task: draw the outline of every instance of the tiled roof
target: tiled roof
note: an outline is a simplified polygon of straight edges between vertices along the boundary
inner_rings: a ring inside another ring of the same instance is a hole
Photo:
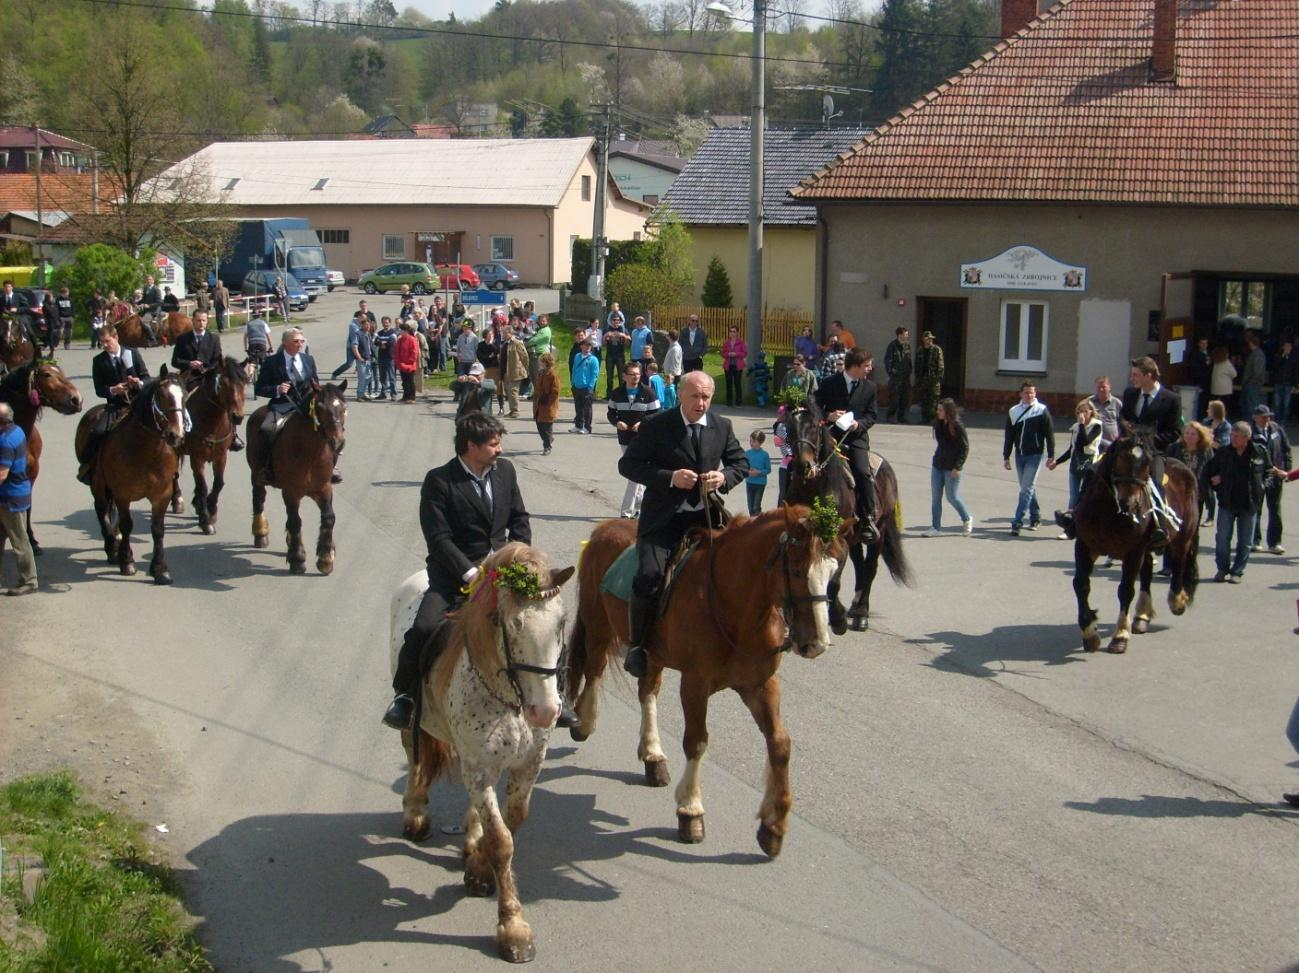
[[[43,175],[41,185],[42,207],[47,210],[75,213],[91,211],[95,177],[91,174],[69,173],[50,173]],[[34,174],[0,174],[0,211],[36,210],[36,179]],[[99,185],[100,206],[104,208],[111,197],[111,185],[106,175],[101,173]]]
[[[750,131],[739,129],[714,129],[706,138],[674,181],[663,202],[687,224],[748,224]],[[767,129],[764,139],[764,222],[768,224],[815,224],[815,206],[794,202],[787,193],[803,177],[851,147],[862,135],[861,129],[799,130]]]
[[[33,127],[25,126],[0,126],[0,148],[34,148],[35,138]],[[73,150],[84,150],[89,153],[94,151],[92,146],[41,128],[41,139],[43,147]]]
[[[1299,206],[1299,6],[1294,0],[1182,0],[1178,3],[1176,80],[1171,84],[1150,81],[1154,0],[1061,0],[1038,20],[872,133],[849,153],[806,179],[793,195],[805,201],[862,200],[1008,201],[1287,207]]]

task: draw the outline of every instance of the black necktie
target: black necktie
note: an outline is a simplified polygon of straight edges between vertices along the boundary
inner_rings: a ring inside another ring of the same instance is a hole
[[[1150,393],[1143,393],[1141,399],[1141,407],[1138,413],[1139,416],[1144,414],[1150,400]]]
[[[855,389],[857,386],[857,380],[851,380],[848,384],[848,388],[849,396],[851,397],[855,391]]]
[[[693,450],[695,457],[695,468],[697,473],[702,472],[702,458],[700,438],[700,426],[696,422],[689,426]],[[702,500],[702,487],[698,481],[691,491],[690,499],[692,503],[697,503]]]
[[[490,517],[493,512],[493,506],[491,497],[487,489],[488,478],[486,473],[482,478],[473,478]]]

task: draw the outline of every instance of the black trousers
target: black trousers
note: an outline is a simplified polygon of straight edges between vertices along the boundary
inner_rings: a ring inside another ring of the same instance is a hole
[[[625,364],[625,349],[620,348],[616,352],[610,348],[607,364],[605,371],[606,377],[606,399],[610,397],[615,384],[622,385],[622,375]]]
[[[870,517],[874,515],[876,506],[875,499],[874,477],[871,471],[869,458],[870,450],[868,440],[861,436],[847,448],[847,458],[855,481],[854,488],[858,509],[863,517]]]
[[[1253,545],[1261,545],[1263,533],[1262,524],[1264,507],[1269,515],[1266,535],[1268,548],[1280,545],[1282,537],[1283,525],[1281,513],[1281,503],[1284,481],[1270,476],[1265,479],[1264,490],[1264,501],[1261,505],[1255,520]]]
[[[575,411],[575,428],[587,430],[592,429],[593,409],[592,403],[595,390],[587,389],[580,389],[574,388],[573,392]]]
[[[422,649],[450,610],[464,599],[457,586],[440,579],[430,585],[424,595],[412,626],[406,633],[399,655],[392,685],[395,693],[413,695],[418,688],[420,676],[420,658]]]
[[[730,406],[743,404],[742,379],[743,372],[741,370],[727,368],[725,372],[726,387],[725,392],[726,404]]]
[[[639,536],[637,540],[638,572],[633,581],[633,595],[644,598],[651,598],[656,595],[662,583],[669,559],[686,533],[692,528],[706,526],[705,511],[678,513],[666,528]]]
[[[887,417],[898,422],[904,422],[909,411],[911,387],[909,382],[905,380],[891,380],[888,386],[890,394]]]

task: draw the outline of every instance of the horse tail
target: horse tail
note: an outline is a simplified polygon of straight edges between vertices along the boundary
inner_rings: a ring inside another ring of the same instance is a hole
[[[567,659],[562,671],[564,679],[560,687],[565,699],[571,703],[581,691],[587,655],[587,637],[586,624],[579,607],[567,648]]]
[[[909,586],[914,585],[914,578],[903,548],[902,533],[899,524],[901,516],[900,501],[896,501],[891,515],[880,518],[880,542],[881,554],[893,580],[897,583]]]

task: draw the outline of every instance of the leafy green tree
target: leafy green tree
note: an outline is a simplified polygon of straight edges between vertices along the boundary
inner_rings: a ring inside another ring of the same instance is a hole
[[[88,314],[84,306],[96,287],[106,296],[111,288],[120,296],[129,295],[135,288],[143,286],[145,276],[153,269],[156,252],[150,249],[143,250],[139,259],[133,258],[131,253],[109,245],[96,243],[79,249],[72,260],[55,268],[51,278],[51,287],[57,290],[65,285],[69,288],[75,303],[78,321],[85,321]]]
[[[612,301],[616,301],[633,314],[677,303],[680,292],[679,284],[657,267],[642,263],[629,263],[621,266],[608,275],[606,286],[607,297]]]
[[[701,298],[704,307],[719,308],[731,308],[733,304],[733,297],[728,273],[719,256],[715,255],[709,261]]]
[[[657,228],[654,236],[642,245],[640,259],[661,272],[668,279],[675,283],[679,293],[692,289],[694,285],[693,256],[693,239],[677,213],[665,207],[658,207],[648,221]]]
[[[879,64],[876,80],[873,85],[872,107],[878,119],[887,119],[924,92],[926,83],[932,75],[930,66],[925,63],[926,51],[922,35],[924,11],[918,0],[884,0],[880,15],[877,48]]]
[[[346,91],[352,101],[369,114],[374,114],[378,108],[382,85],[387,66],[387,61],[381,45],[363,36],[355,41],[348,58],[345,80]]]
[[[264,85],[269,86],[271,82],[272,74],[271,70],[272,60],[267,28],[264,20],[260,16],[252,19],[252,46],[250,62],[250,68],[253,78]],[[262,5],[258,3],[258,12],[262,13]]]
[[[586,116],[580,110],[575,99],[566,96],[556,109],[548,111],[541,125],[541,134],[546,137],[576,137],[585,133],[587,126]]]

